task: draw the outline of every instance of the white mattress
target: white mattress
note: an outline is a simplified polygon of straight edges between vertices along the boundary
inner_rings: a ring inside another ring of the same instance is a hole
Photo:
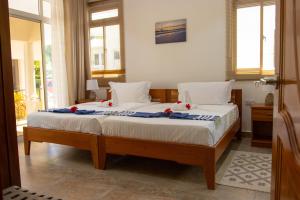
[[[112,116],[105,118],[102,124],[102,135],[113,136],[132,138],[159,141],[174,142],[178,143],[195,144],[207,145],[211,146],[217,143],[218,141],[226,131],[238,118],[238,110],[237,105],[229,104],[227,105],[198,105],[195,109],[188,111],[183,111],[192,114],[218,115],[222,118],[216,122],[208,121],[188,120],[161,118],[142,118],[126,117]],[[154,105],[150,105],[136,109],[135,111],[144,112],[161,112],[165,109],[171,106],[171,104],[156,104]]]
[[[62,113],[40,112],[36,112],[29,115],[27,119],[27,123],[29,127],[33,127],[49,129],[70,131],[88,133],[97,134],[101,134],[102,130],[101,125],[103,121],[107,116],[99,115],[79,115]],[[92,110],[101,111],[121,111],[132,110],[147,105],[144,103],[127,103],[119,106],[106,108],[100,107],[98,102],[91,102],[87,103],[75,105],[80,109]]]

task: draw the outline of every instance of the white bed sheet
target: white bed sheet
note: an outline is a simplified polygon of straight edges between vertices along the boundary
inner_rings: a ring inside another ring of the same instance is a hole
[[[112,116],[105,118],[102,124],[102,135],[123,137],[148,140],[161,141],[190,144],[198,144],[211,146],[217,143],[222,136],[239,117],[237,105],[229,104],[226,105],[199,105],[194,109],[183,112],[193,114],[216,115],[222,117],[217,122],[207,121],[174,119],[162,118],[142,118],[126,117]],[[171,104],[156,104],[142,107],[134,110],[140,112],[161,112],[165,109],[171,107]]]
[[[67,113],[62,113],[40,112],[30,113],[27,119],[27,124],[29,127],[33,127],[49,129],[69,131],[88,133],[96,134],[101,135],[102,131],[101,125],[103,121],[107,116],[99,115],[78,115]],[[106,108],[99,106],[99,102],[91,102],[75,105],[80,109],[92,110],[101,111],[125,111],[129,110],[129,111],[148,105],[148,103],[126,103],[118,106]]]

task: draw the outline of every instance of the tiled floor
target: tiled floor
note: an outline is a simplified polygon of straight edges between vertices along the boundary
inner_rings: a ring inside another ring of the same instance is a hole
[[[228,187],[220,185],[213,191],[207,189],[201,168],[182,165],[173,162],[151,159],[131,157],[124,157],[110,156],[107,168],[105,171],[94,169],[89,152],[79,150],[68,147],[58,145],[42,143],[33,143],[31,157],[24,157],[23,144],[20,140],[19,146],[22,186],[31,190],[41,193],[46,193],[65,200],[134,200],[175,200],[173,199],[193,200],[270,200],[270,194],[243,189]],[[230,149],[267,153],[271,153],[271,149],[251,148],[249,138],[245,138],[241,141],[233,141],[228,150],[218,164],[219,167]]]

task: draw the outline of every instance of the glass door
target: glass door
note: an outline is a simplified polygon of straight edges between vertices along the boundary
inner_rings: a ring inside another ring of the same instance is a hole
[[[28,20],[11,17],[10,18],[11,45],[12,63],[13,71],[14,89],[15,105],[17,124],[17,129],[18,133],[22,133],[22,128],[27,124],[26,119],[28,114],[32,112],[38,111],[40,109],[44,109],[45,105],[44,100],[44,95],[42,57],[42,47],[41,26],[40,22],[36,22]]]

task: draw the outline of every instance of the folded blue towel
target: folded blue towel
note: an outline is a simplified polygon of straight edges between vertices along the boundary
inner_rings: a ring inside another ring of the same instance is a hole
[[[195,120],[210,121],[215,121],[219,118],[220,118],[219,116],[211,115],[190,115],[185,118],[191,120]]]
[[[161,112],[153,113],[141,112],[138,112],[134,113],[130,115],[127,116],[134,117],[149,118],[157,118],[164,117],[164,114]]]
[[[66,108],[62,108],[64,109],[56,109],[48,110],[48,112],[61,113],[73,113],[70,109]],[[92,114],[95,113],[95,110],[77,110],[75,113],[75,114],[82,115]]]
[[[50,112],[59,113],[72,113],[70,109],[66,108],[61,108],[63,109],[54,109]]]
[[[212,121],[216,121],[221,117],[214,115],[192,115],[192,114],[176,112],[172,113],[160,112],[153,113],[143,112],[121,111],[105,111],[85,110],[78,110],[73,114],[82,115],[97,115],[118,116],[138,117],[143,118],[159,118],[163,117],[173,119],[193,120]],[[72,113],[70,109],[66,108],[62,108],[64,109],[56,109],[46,110],[46,112],[63,113]]]
[[[184,113],[174,112],[175,113],[171,113],[169,116],[170,119],[188,119],[186,118],[190,115],[188,113]]]
[[[92,114],[96,112],[95,110],[77,110],[75,113],[75,114],[80,115],[85,115]]]

